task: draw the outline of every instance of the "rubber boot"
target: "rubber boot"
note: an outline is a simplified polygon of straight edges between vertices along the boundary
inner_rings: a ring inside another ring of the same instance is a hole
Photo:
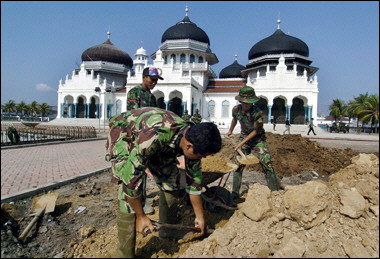
[[[233,183],[231,196],[231,200],[233,200],[239,198],[239,193],[242,181],[242,171],[244,170],[238,170],[241,168],[239,167],[233,174]],[[242,169],[244,169],[243,167]]]
[[[177,214],[178,210],[177,206],[178,202],[179,204],[178,191],[167,192],[161,191],[160,190],[159,207],[159,220],[161,223],[172,224],[178,224]],[[163,229],[164,230],[159,230],[159,237],[162,238],[175,238],[179,239],[183,237],[185,233],[183,231]]]
[[[134,258],[135,256],[136,233],[135,225],[136,221],[135,213],[125,213],[119,211],[117,217],[118,239],[119,241],[117,249],[117,253],[119,258]]]
[[[269,173],[265,174],[265,177],[267,181],[268,188],[272,191],[278,191],[279,189],[279,187],[276,175],[274,172]]]

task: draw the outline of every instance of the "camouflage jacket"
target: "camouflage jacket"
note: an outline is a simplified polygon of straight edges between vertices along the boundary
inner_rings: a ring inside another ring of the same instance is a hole
[[[184,114],[182,117],[183,120],[188,122],[189,120],[190,122],[191,117],[192,116],[188,114]]]
[[[247,112],[243,112],[242,109],[242,105],[240,104],[235,106],[234,106],[232,110],[232,114],[233,118],[234,118],[240,122],[241,130],[241,137],[245,138],[247,136],[254,130],[254,124],[257,123],[263,123],[262,112],[257,106],[253,105],[251,109]],[[262,126],[259,130],[259,131],[255,137],[249,141],[249,143],[253,143],[258,141],[261,140],[265,140],[265,131]]]
[[[113,172],[115,178],[123,183],[123,188],[125,195],[134,198],[141,195],[141,179],[147,167],[155,178],[160,181],[161,185],[170,186],[165,184],[165,179],[169,179],[171,176],[164,173],[174,170],[166,170],[166,168],[175,168],[174,172],[178,173],[177,163],[178,163],[177,157],[183,155],[182,150],[179,145],[185,131],[190,125],[184,122],[182,118],[171,112],[159,108],[145,107],[116,115],[110,119],[110,131],[106,145],[107,152],[106,157],[106,161],[111,161],[114,165],[123,161],[126,162],[123,166],[115,166]],[[186,191],[191,194],[201,195],[201,190],[202,175],[201,166],[201,160],[190,160],[185,157],[186,169],[186,180],[187,184]]]
[[[192,122],[194,122],[196,124],[200,123],[202,120],[202,119],[201,115],[196,113],[197,114],[194,114],[191,118]]]
[[[137,85],[139,86],[134,87],[128,92],[127,97],[127,110],[131,110],[140,108],[145,107],[157,107],[156,99],[154,95],[152,93],[148,92],[143,89],[142,85]]]

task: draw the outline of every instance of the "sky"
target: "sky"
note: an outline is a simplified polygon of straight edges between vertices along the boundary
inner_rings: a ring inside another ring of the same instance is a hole
[[[340,99],[346,102],[364,93],[379,95],[379,1],[304,1],[133,1],[15,1],[1,1],[1,105],[13,99],[16,103],[23,101],[28,104],[34,101],[57,105],[59,80],[72,75],[72,71],[80,66],[82,53],[88,48],[104,43],[107,38],[107,31],[111,32],[110,39],[115,46],[129,54],[133,60],[137,49],[141,47],[147,50],[149,56],[157,51],[165,31],[185,17],[185,6],[189,8],[188,16],[193,23],[206,32],[210,40],[210,49],[217,57],[220,63],[210,66],[218,76],[220,71],[234,62],[236,53],[238,63],[244,66],[248,64],[248,53],[255,44],[274,33],[277,28],[277,19],[281,20],[280,28],[283,32],[302,40],[308,45],[311,65],[318,68],[318,113],[328,115],[329,111],[328,107],[334,99]],[[154,62],[149,57],[149,63]]]

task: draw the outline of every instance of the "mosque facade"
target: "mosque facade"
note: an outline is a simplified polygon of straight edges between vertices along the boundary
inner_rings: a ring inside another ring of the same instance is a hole
[[[312,118],[317,118],[318,91],[317,68],[312,66],[309,57],[309,48],[302,40],[281,32],[279,19],[277,30],[270,36],[254,44],[248,53],[248,63],[244,66],[238,63],[236,54],[234,63],[222,69],[218,77],[210,66],[219,62],[216,54],[212,53],[209,39],[206,33],[189,19],[187,7],[185,18],[166,30],[163,34],[157,51],[150,56],[154,63],[149,64],[147,52],[142,47],[135,52],[133,61],[129,55],[112,44],[109,32],[107,40],[103,43],[89,48],[83,52],[80,68],[73,71],[71,76],[59,81],[57,119],[80,119],[87,120],[96,119],[107,125],[109,118],[116,114],[126,111],[127,94],[130,89],[142,83],[142,72],[145,67],[153,66],[158,68],[164,80],[159,80],[153,91],[159,107],[182,115],[186,109],[191,115],[198,109],[204,121],[212,121],[222,128],[229,128],[232,117],[232,107],[239,103],[234,99],[243,86],[252,86],[260,99],[256,104],[264,111],[264,122],[270,124],[271,118],[275,118],[277,123],[284,123],[287,116],[292,124],[304,124]]]

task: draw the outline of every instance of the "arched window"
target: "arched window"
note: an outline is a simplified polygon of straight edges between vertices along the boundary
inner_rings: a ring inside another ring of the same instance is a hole
[[[215,117],[215,101],[212,101],[212,100],[208,102],[208,107],[209,117]]]
[[[223,100],[222,107],[222,117],[229,117],[229,109],[230,105],[228,101],[226,99],[224,102]]]
[[[180,63],[185,63],[186,61],[186,55],[182,53],[180,56]]]
[[[164,64],[167,64],[167,56],[165,56],[164,60]]]
[[[122,105],[122,101],[121,100],[117,100],[116,103],[116,114],[120,114],[121,112]]]
[[[195,57],[192,53],[190,56],[190,63],[194,63],[195,61]]]
[[[203,63],[203,57],[201,55],[198,59],[198,63]]]
[[[171,57],[169,58],[173,60],[173,64],[177,63],[176,62],[176,56],[177,55],[173,54],[170,56]]]

